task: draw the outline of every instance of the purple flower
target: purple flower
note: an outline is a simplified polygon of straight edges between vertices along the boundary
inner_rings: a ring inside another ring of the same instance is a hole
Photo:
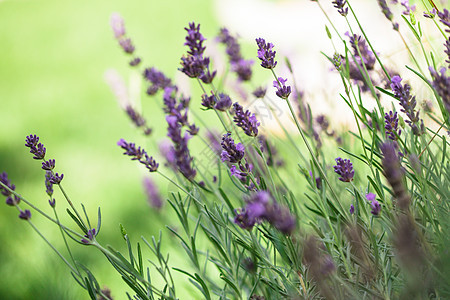
[[[278,77],[278,80],[273,81],[273,85],[276,89],[277,87],[276,95],[281,98],[283,99],[287,99],[291,92],[291,88],[290,86],[286,86],[285,84],[287,80],[288,79],[283,79],[282,77]]]
[[[128,143],[123,139],[122,139],[118,141],[117,145],[126,151],[123,154],[131,157],[131,160],[138,160],[140,163],[145,165],[147,169],[151,172],[156,172],[158,168],[159,164],[150,156],[149,157],[147,153],[143,148],[139,147],[136,148],[136,145],[133,143]]]
[[[376,195],[372,193],[367,193],[365,197],[366,197],[367,201],[374,201],[376,199]]]
[[[176,169],[176,161],[175,150],[171,142],[167,140],[163,140],[159,145],[159,150],[162,156],[163,155],[164,156],[166,160],[168,165],[173,168]]]
[[[238,127],[241,127],[245,133],[249,136],[253,136],[254,137],[258,135],[258,127],[260,124],[257,120],[255,114],[253,114],[248,110],[244,111],[243,107],[236,102],[233,105],[234,113],[235,111],[234,121]]]
[[[192,78],[197,78],[204,74],[204,70],[209,63],[209,58],[204,58],[201,56],[195,56],[191,55],[186,57],[184,55],[181,59],[181,64],[182,68],[179,68],[180,71],[184,73],[189,77]]]
[[[98,233],[97,233],[95,228],[91,229],[89,229],[86,235],[83,236],[87,239],[82,239],[81,242],[85,244],[92,244],[89,242],[93,241]]]
[[[378,216],[381,210],[381,204],[376,200],[375,200],[371,202],[371,208],[372,208],[371,212],[374,216]]]
[[[450,14],[449,10],[445,9],[444,10],[439,12],[438,15],[438,16],[440,20],[444,25],[448,27],[445,31],[450,33]]]
[[[35,135],[30,135],[26,137],[26,142],[25,146],[31,148],[37,147],[36,146],[39,140],[39,137]]]
[[[111,16],[110,20],[110,24],[111,28],[113,31],[115,38],[120,38],[126,34],[123,18],[117,13],[113,13]]]
[[[151,178],[145,177],[143,181],[143,185],[147,196],[148,202],[150,206],[159,210],[162,206],[163,202],[157,187]]]
[[[403,209],[405,209],[409,206],[410,198],[403,183],[404,172],[403,171],[399,159],[396,148],[393,142],[386,142],[380,145],[383,156],[382,160],[382,164],[385,176],[392,188],[395,196],[397,198],[399,206]]]
[[[385,113],[385,122],[386,136],[388,136],[390,140],[396,141],[401,134],[401,130],[398,127],[398,119],[397,112],[393,113],[391,110],[389,113]]]
[[[226,52],[228,56],[231,66],[232,71],[236,73],[239,79],[243,81],[247,81],[251,79],[252,73],[251,67],[254,61],[250,60],[245,60],[242,56],[240,50],[240,46],[238,43],[236,38],[230,35],[228,29],[222,28],[218,37],[218,41],[226,45]]]
[[[53,198],[54,199],[49,199],[49,205],[53,208],[55,208],[56,204],[56,200]]]
[[[34,154],[33,159],[45,159],[46,149],[42,143],[38,143],[39,139],[40,138],[35,135],[30,135],[26,137],[26,142],[25,146],[30,148],[30,153]]]
[[[51,197],[53,193],[53,185],[50,181],[52,177],[52,172],[50,171],[46,171],[45,177],[45,181],[46,191],[47,195]]]
[[[174,152],[176,161],[175,163],[178,169],[183,175],[183,176],[189,180],[193,180],[196,175],[196,171],[191,165],[193,159],[190,154],[187,144],[190,137],[189,133],[185,133],[183,137],[181,134],[181,125],[177,116],[169,115],[165,117],[168,124],[168,137],[172,140],[174,147]]]
[[[227,161],[231,163],[236,163],[240,162],[243,158],[245,154],[245,147],[241,143],[235,144],[234,140],[230,137],[231,135],[232,134],[228,133],[223,136],[221,144],[223,150],[221,154],[221,158],[222,162]]]
[[[350,35],[347,31],[346,35],[349,37],[350,43],[353,49],[353,53],[357,60],[357,63],[361,65],[361,67],[363,62],[368,70],[372,70],[376,61],[376,58],[373,52],[371,51],[366,43],[365,39],[361,36],[357,35],[358,34]]]
[[[201,79],[204,83],[211,83],[217,71],[211,73],[209,70],[209,63],[210,61],[208,57],[204,57],[203,54],[206,47],[202,46],[205,39],[200,32],[200,23],[196,26],[194,22],[190,22],[189,27],[183,28],[187,31],[186,42],[183,44],[189,47],[189,50],[187,51],[188,55],[181,58],[181,62],[182,68],[178,69],[188,76],[188,77]]]
[[[252,93],[256,98],[264,98],[266,93],[266,88],[260,87],[259,87],[255,89]]]
[[[393,15],[390,9],[387,4],[386,0],[377,0],[380,7],[381,8],[383,13],[388,20],[390,20],[393,25],[393,29],[397,31],[398,31],[399,27],[399,24],[395,22],[393,22]]]
[[[19,216],[19,218],[25,220],[29,220],[31,218],[31,214],[30,210],[26,209],[25,211],[20,211]]]
[[[271,69],[275,68],[277,62],[275,61],[275,57],[276,51],[272,51],[272,48],[275,46],[271,43],[266,43],[266,41],[262,38],[258,38],[257,37],[256,42],[258,46],[257,56],[261,61],[261,66],[264,68]]]
[[[253,194],[247,200],[247,205],[240,211],[242,212],[236,214],[234,222],[244,229],[251,229],[254,225],[263,221],[267,221],[284,234],[291,234],[296,225],[296,221],[287,208],[279,206],[271,197],[269,193],[265,191],[260,191]]]
[[[183,28],[187,31],[187,35],[185,38],[186,42],[183,44],[190,48],[190,49],[187,54],[194,55],[202,55],[206,47],[203,46],[203,42],[206,40],[200,32],[200,23],[196,26],[194,22],[190,22],[188,27]]]
[[[435,16],[437,12],[435,8],[433,8],[428,12],[424,12],[423,15],[426,19],[427,18],[433,19]]]
[[[450,113],[450,75],[448,78],[445,73],[446,72],[446,68],[445,67],[441,68],[439,73],[436,71],[431,67],[429,69],[433,80],[432,84],[435,89],[441,98],[448,112]]]
[[[402,0],[401,3],[401,4],[405,9],[406,10],[401,13],[404,15],[410,15],[410,12],[414,12],[416,10],[416,6],[414,5],[410,6],[408,0]]]
[[[2,172],[0,175],[0,181],[10,189],[13,190],[15,190],[15,185],[11,183],[12,182],[8,179],[8,175],[6,172]],[[6,196],[10,196],[11,194],[11,192],[9,191],[1,185],[0,186],[0,190],[2,195]]]
[[[143,75],[145,79],[151,83],[147,90],[147,95],[152,95],[156,94],[159,90],[163,90],[167,87],[172,85],[171,80],[165,76],[162,72],[153,67],[151,68],[146,68],[144,71]]]
[[[8,190],[1,185],[0,186],[0,193],[6,197],[6,204],[10,206],[14,206],[18,204],[20,202],[20,198],[18,196],[14,195]],[[15,191],[15,185],[11,183],[6,172],[4,172],[0,174],[0,182],[4,184],[6,186],[11,190]]]
[[[242,59],[236,62],[231,62],[231,70],[237,74],[240,81],[248,81],[251,79],[252,73],[251,67],[255,61],[251,60],[246,60]]]
[[[216,109],[220,111],[226,111],[230,108],[232,103],[231,99],[228,95],[221,93],[219,93],[217,102],[214,107]]]
[[[111,16],[110,23],[112,29],[115,37],[123,51],[128,54],[133,54],[135,50],[135,48],[130,38],[127,37],[126,34],[123,18],[117,13],[113,13]],[[129,62],[130,66],[138,66],[141,61],[141,59],[137,57],[133,57],[133,59]]]
[[[42,169],[49,171],[53,170],[55,167],[55,159],[49,159],[48,161],[44,161],[42,164]]]
[[[333,6],[338,9],[338,11],[341,15],[345,17],[348,13],[348,8],[343,9],[347,1],[345,0],[336,0],[331,3],[335,5]]]
[[[340,174],[339,180],[343,181],[344,182],[349,182],[353,180],[354,174],[353,166],[349,159],[343,159],[339,157],[335,159],[335,160],[337,164],[338,165],[334,166],[334,170],[339,176]]]
[[[201,105],[205,107],[207,109],[213,109],[215,105],[216,101],[215,100],[215,95],[213,94],[212,93],[209,97],[207,94],[203,94],[202,96],[202,100]]]
[[[152,131],[152,129],[146,126],[146,122],[147,123],[143,116],[135,110],[135,109],[128,105],[125,110],[127,114],[131,120],[135,125],[135,126],[139,128],[143,128],[144,130],[145,135],[150,135]]]
[[[394,97],[398,99],[402,107],[401,112],[405,113],[409,119],[405,121],[407,122],[412,129],[414,135],[421,135],[424,131],[423,121],[419,117],[419,111],[416,112],[415,109],[416,104],[415,95],[414,97],[410,95],[410,91],[411,87],[407,84],[403,85],[401,84],[402,78],[397,75],[392,77],[390,87],[394,93]]]
[[[54,173],[56,174],[52,174],[52,176],[49,181],[50,183],[55,184],[60,184],[60,183],[62,180],[64,176],[64,174],[59,175],[58,173]]]
[[[354,214],[355,209],[353,203],[352,205],[351,203],[350,208],[349,210],[350,214]]]

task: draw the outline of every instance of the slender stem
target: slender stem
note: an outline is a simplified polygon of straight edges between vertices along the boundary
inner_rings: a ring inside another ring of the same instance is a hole
[[[428,143],[428,147],[437,135],[439,131],[443,128],[444,123],[442,123],[438,130],[436,132]],[[426,146],[421,152],[419,156],[418,155],[419,160],[420,158],[424,152],[427,148]]]
[[[59,227],[60,231],[65,244],[66,248],[73,263],[75,268],[76,268],[78,276],[80,276],[81,278],[81,274],[76,263],[72,253],[69,246],[63,230],[59,225]],[[58,215],[56,209],[53,207],[52,206],[54,213],[55,217],[58,223],[60,223]]]
[[[159,174],[167,180],[174,184],[175,186],[190,196],[195,200],[201,205],[203,205],[203,203],[193,195],[184,188],[177,183],[173,180],[159,171],[156,172]]]
[[[342,211],[344,211],[338,197],[333,188],[327,177],[314,153],[314,152],[306,138],[306,137],[299,123],[291,104],[288,98],[285,99],[289,107],[292,116],[294,120],[298,130],[304,142],[307,147],[314,162],[316,166],[319,170],[322,176],[328,185],[333,196],[339,205]],[[273,69],[271,69],[273,76],[278,80],[276,75]]]
[[[65,230],[66,230],[79,237],[80,238],[84,238],[84,236],[64,226],[60,223],[49,216],[41,210],[32,204],[24,198],[19,194],[13,190],[12,190],[2,182],[0,180],[0,185],[11,193],[18,197],[25,203],[42,215],[46,218],[52,222],[56,224]]]
[[[58,185],[65,198],[74,211],[82,225],[86,228],[87,228],[83,220],[73,205],[67,194],[60,183]]]
[[[46,238],[45,237],[29,219],[28,222],[30,225],[38,234],[52,249],[64,262],[72,271],[73,272],[79,276],[80,276],[78,270],[74,269],[74,268],[64,257]]]

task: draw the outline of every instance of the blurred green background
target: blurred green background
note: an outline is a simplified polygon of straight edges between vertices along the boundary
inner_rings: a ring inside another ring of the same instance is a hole
[[[154,143],[146,142],[120,109],[114,96],[104,80],[104,72],[110,68],[117,69],[126,80],[132,72],[127,65],[128,60],[115,41],[109,25],[111,12],[118,12],[124,17],[127,30],[146,66],[156,66],[172,78],[176,77],[179,59],[185,50],[182,46],[185,34],[183,27],[193,20],[202,24],[202,31],[205,36],[215,36],[219,27],[215,20],[211,2],[202,0],[92,1],[58,1],[52,0],[12,1],[4,0],[0,5],[0,171],[7,171],[18,192],[50,214],[44,187],[44,174],[40,167],[40,162],[34,161],[24,146],[25,136],[36,133],[47,148],[47,157],[56,159],[57,171],[65,174],[63,184],[75,204],[83,203],[95,223],[97,206],[102,208],[103,222],[100,242],[113,245],[117,250],[126,251],[118,226],[121,222],[129,232],[134,232],[133,243],[139,240],[141,233],[148,238],[164,227],[160,216],[148,206],[141,184],[144,170],[124,157],[116,143],[121,137],[145,145],[149,153],[156,152]],[[75,283],[68,269],[26,222],[19,220],[17,210],[3,205],[0,211],[0,299],[88,299],[87,294]],[[94,273],[102,286],[107,283],[116,299],[124,299],[126,288],[118,275],[100,253],[86,247],[74,246],[74,255]],[[32,222],[65,254],[59,231],[35,212]],[[163,119],[159,109],[150,103],[143,107],[152,127]],[[67,206],[59,192],[56,192],[57,208],[62,217]],[[165,126],[155,128],[155,135],[161,137],[165,135]],[[64,222],[71,224],[65,217]]]

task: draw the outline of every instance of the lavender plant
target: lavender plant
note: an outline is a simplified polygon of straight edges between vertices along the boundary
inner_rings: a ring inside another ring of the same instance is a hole
[[[117,143],[125,155],[145,166],[148,173],[143,181],[149,203],[164,216],[170,216],[163,206],[173,209],[175,219],[167,217],[167,229],[133,246],[123,225],[120,230],[126,244],[126,254],[100,243],[101,216],[99,208],[97,226],[93,226],[83,205],[79,208],[71,201],[62,186],[64,175],[57,173],[55,159],[46,159],[46,149],[37,135],[26,136],[26,145],[35,160],[43,161],[41,167],[45,173],[45,187],[54,216],[50,216],[21,194],[4,171],[0,176],[0,190],[8,205],[17,208],[20,220],[27,221],[68,267],[75,280],[91,299],[113,299],[114,287],[102,288],[91,270],[77,261],[72,254],[72,247],[89,247],[101,252],[129,287],[128,299],[324,299],[444,299],[450,297],[449,278],[449,192],[450,173],[448,133],[450,129],[448,50],[448,27],[443,32],[436,21],[436,31],[444,35],[446,48],[440,53],[411,53],[412,60],[417,68],[410,66],[394,72],[371,42],[351,5],[352,0],[329,2],[347,22],[350,47],[333,23],[327,24],[327,34],[333,42],[325,57],[339,74],[344,90],[339,96],[353,113],[356,131],[345,132],[337,128],[330,131],[327,117],[316,113],[302,102],[301,92],[289,74],[278,74],[277,66],[284,64],[277,55],[276,46],[262,37],[256,38],[253,58],[244,58],[237,39],[225,27],[218,32],[217,40],[224,45],[230,67],[242,88],[247,89],[261,102],[272,96],[289,111],[298,133],[289,132],[284,123],[277,119],[287,137],[277,137],[260,127],[259,116],[245,107],[242,100],[216,83],[222,79],[207,54],[208,41],[200,31],[200,25],[192,22],[185,28],[187,52],[182,56],[179,70],[199,86],[203,93],[200,97],[183,95],[174,81],[153,66],[139,68],[144,64],[135,54],[135,48],[125,30],[123,19],[117,13],[110,18],[114,36],[125,53],[133,56],[129,65],[140,72],[149,85],[145,93],[160,104],[167,123],[167,140],[160,144],[161,156],[121,139]],[[45,218],[59,228],[69,257],[63,255],[32,222],[32,216]],[[401,82],[414,76],[419,77],[440,111],[428,110],[419,111],[419,95],[411,96],[412,85]],[[415,8],[402,0],[403,20],[422,46],[419,21],[414,18]],[[157,125],[149,122],[130,105],[124,108],[132,122],[148,136]],[[62,224],[56,210],[55,186],[60,189],[69,207],[67,211],[74,223]],[[184,265],[174,265],[161,247],[164,240],[175,241],[182,246],[172,250],[185,257]],[[274,96],[252,78],[255,72],[266,72],[273,77]],[[386,1],[378,1],[381,11],[399,34],[402,24],[393,22],[395,15]],[[423,1],[425,11],[435,9],[441,23],[449,27],[449,11]],[[167,195],[160,194],[153,181],[153,176],[160,176],[172,184],[173,188]],[[220,127],[213,129],[196,111],[214,114]],[[202,144],[211,154],[206,160],[209,165],[202,168],[206,155],[190,146]],[[363,105],[362,97],[374,98],[378,106],[370,110]],[[183,280],[175,280],[176,272],[196,289],[187,296]],[[419,67],[417,55],[423,55],[429,66],[427,74]],[[400,111],[381,105],[381,98],[401,106]],[[260,59],[260,69],[252,68],[253,59]],[[143,257],[143,247],[150,249],[151,257]],[[329,18],[319,0],[314,3]],[[340,49],[332,39],[335,33],[337,37]],[[355,21],[359,28],[352,28],[350,20]],[[287,70],[294,67],[286,59]],[[335,144],[339,136],[341,148]],[[432,17],[427,12],[425,22]]]

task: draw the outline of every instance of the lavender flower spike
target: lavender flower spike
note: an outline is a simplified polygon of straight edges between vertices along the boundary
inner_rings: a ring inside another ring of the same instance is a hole
[[[26,209],[25,211],[20,211],[19,218],[25,220],[29,220],[31,218],[31,214],[30,210]]]
[[[138,160],[140,163],[145,165],[147,169],[151,172],[156,172],[158,168],[159,164],[152,158],[154,157],[148,156],[148,155],[146,151],[140,147],[136,147],[134,143],[128,143],[123,139],[122,139],[118,141],[117,145],[121,147],[121,148],[125,150],[124,155],[126,155],[132,157],[131,160]]]
[[[153,181],[149,178],[145,177],[143,181],[143,185],[146,193],[147,194],[148,202],[151,206],[159,210],[162,207],[163,203],[157,187]]]
[[[371,206],[372,210],[371,211],[372,215],[377,216],[378,216],[381,210],[381,204],[376,200],[375,200],[371,202]]]
[[[339,175],[340,175],[339,180],[340,180],[344,182],[349,182],[353,180],[354,174],[353,166],[349,159],[343,159],[339,157],[335,159],[335,160],[337,164],[334,168],[335,172]]]
[[[262,67],[268,69],[274,69],[277,63],[275,60],[275,57],[276,51],[272,51],[272,48],[275,46],[271,43],[266,43],[266,41],[262,38],[257,38],[256,41],[258,48],[257,56],[261,61],[261,65]]]
[[[234,140],[230,137],[231,135],[229,132],[222,137],[222,140],[221,145],[223,150],[221,154],[221,158],[222,162],[227,161],[231,163],[236,163],[240,162],[243,158],[245,154],[245,147],[241,143],[235,144]]]
[[[45,158],[46,150],[46,149],[42,143],[38,143],[39,139],[40,138],[35,135],[30,135],[26,137],[26,142],[25,146],[29,148],[30,148],[30,153],[34,154],[33,159],[39,160]]]
[[[236,102],[233,104],[234,112],[235,112],[234,121],[238,127],[241,127],[248,136],[256,137],[258,134],[258,127],[260,124],[256,118],[255,114],[253,114],[248,110],[244,111],[243,107]]]
[[[385,124],[386,134],[391,140],[396,141],[401,134],[401,130],[398,127],[398,119],[397,112],[393,113],[391,110],[389,113],[385,113]]]
[[[6,204],[10,206],[14,206],[18,204],[20,202],[20,198],[15,195],[14,195],[8,190],[1,185],[0,186],[0,193],[6,197]],[[15,185],[11,183],[6,172],[4,172],[0,174],[0,182],[4,184],[6,186],[11,190],[15,191]]]
[[[54,173],[56,174],[52,174],[52,176],[49,181],[52,184],[60,184],[60,183],[62,180],[64,176],[64,174],[59,175],[58,173]]]
[[[445,73],[446,72],[446,68],[445,67],[441,68],[439,73],[431,67],[430,66],[429,70],[433,79],[432,85],[436,90],[440,97],[441,97],[446,109],[449,113],[450,115],[450,77],[447,77]]]
[[[273,81],[273,85],[276,89],[277,87],[276,95],[281,98],[283,99],[287,99],[291,92],[291,88],[290,86],[286,86],[285,84],[287,80],[288,79],[283,79],[282,77],[278,77],[278,80]]]
[[[416,103],[415,96],[411,96],[410,91],[411,87],[407,84],[403,85],[401,84],[402,78],[397,75],[392,77],[390,87],[394,93],[394,97],[398,99],[402,107],[401,112],[405,113],[409,119],[405,121],[408,123],[412,130],[414,135],[421,135],[424,131],[423,121],[419,117],[419,112],[415,110]]]
[[[338,9],[338,11],[341,15],[345,17],[348,13],[348,8],[343,9],[347,1],[345,0],[336,0],[331,3],[335,5],[333,6]]]

